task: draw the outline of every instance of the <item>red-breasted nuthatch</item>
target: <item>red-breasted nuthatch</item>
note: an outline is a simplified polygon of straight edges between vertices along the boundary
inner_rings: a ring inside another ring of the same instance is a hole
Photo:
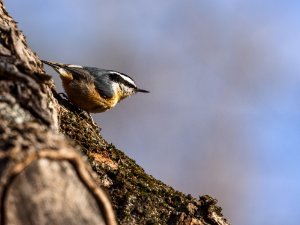
[[[115,106],[121,100],[138,92],[148,93],[148,91],[138,88],[133,79],[126,74],[111,70],[100,69],[95,67],[90,67],[68,64],[50,62],[42,60],[42,62],[52,67],[55,71],[59,73],[65,91],[70,101],[75,105],[89,113],[96,113],[103,112]]]

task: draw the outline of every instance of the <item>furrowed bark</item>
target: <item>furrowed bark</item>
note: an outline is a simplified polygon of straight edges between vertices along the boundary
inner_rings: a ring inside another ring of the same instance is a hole
[[[2,0],[0,0],[0,185],[0,224],[116,224],[114,210],[119,224],[213,224],[224,225],[228,223],[221,213],[221,208],[216,205],[216,200],[209,196],[203,196],[197,199],[177,191],[145,173],[143,169],[121,151],[105,141],[99,133],[99,128],[94,125],[90,119],[83,116],[70,104],[56,93],[53,80],[44,73],[40,59],[27,45],[25,38],[4,8]],[[103,189],[103,185],[109,194],[112,205]]]
[[[27,45],[25,38],[4,8],[2,1],[0,1],[0,169],[0,224],[108,224],[116,224],[111,204],[103,190],[97,186],[90,169],[85,160],[63,135],[59,134],[59,114],[60,106],[52,95],[53,82],[49,76],[45,75],[40,61]]]

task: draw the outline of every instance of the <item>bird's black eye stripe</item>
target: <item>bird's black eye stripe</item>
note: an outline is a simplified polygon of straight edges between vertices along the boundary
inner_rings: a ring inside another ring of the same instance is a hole
[[[132,84],[125,80],[119,75],[115,73],[110,73],[112,74],[109,74],[111,80],[117,82],[117,83],[121,83],[127,86],[132,88],[136,88],[135,85]],[[127,75],[123,74],[122,75],[129,77]]]

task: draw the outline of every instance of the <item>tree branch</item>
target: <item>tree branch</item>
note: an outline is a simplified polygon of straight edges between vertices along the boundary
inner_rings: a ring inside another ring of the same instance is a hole
[[[60,107],[52,94],[53,82],[44,72],[40,61],[27,45],[24,35],[18,30],[16,24],[5,10],[2,1],[0,1],[0,172],[0,224],[112,224],[116,224],[111,204],[101,188],[96,185],[91,171],[86,162],[78,152],[58,131],[59,126],[58,111]]]
[[[224,225],[228,224],[221,214],[221,208],[216,205],[217,201],[209,196],[203,196],[197,199],[177,191],[160,181],[145,173],[143,169],[121,151],[105,141],[99,133],[99,128],[94,126],[90,118],[85,118],[55,92],[53,80],[45,74],[40,61],[35,53],[27,46],[25,38],[18,29],[15,23],[5,10],[0,0],[0,170],[1,224],[43,224],[47,223],[56,224],[116,224],[110,202],[100,186],[105,186],[109,193],[119,224],[213,224]],[[87,156],[88,162],[81,156]],[[95,174],[91,172],[90,167],[94,170]],[[73,144],[67,140],[72,139]]]

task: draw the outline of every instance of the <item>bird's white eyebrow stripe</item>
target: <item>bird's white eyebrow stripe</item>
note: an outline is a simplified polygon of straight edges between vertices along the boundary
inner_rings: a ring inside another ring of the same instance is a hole
[[[136,86],[136,85],[133,80],[129,77],[117,72],[109,72],[112,73],[117,74],[121,77],[126,81],[134,86]]]
[[[67,67],[76,68],[83,68],[83,67],[79,65],[75,65],[72,64],[68,65],[67,66]]]

